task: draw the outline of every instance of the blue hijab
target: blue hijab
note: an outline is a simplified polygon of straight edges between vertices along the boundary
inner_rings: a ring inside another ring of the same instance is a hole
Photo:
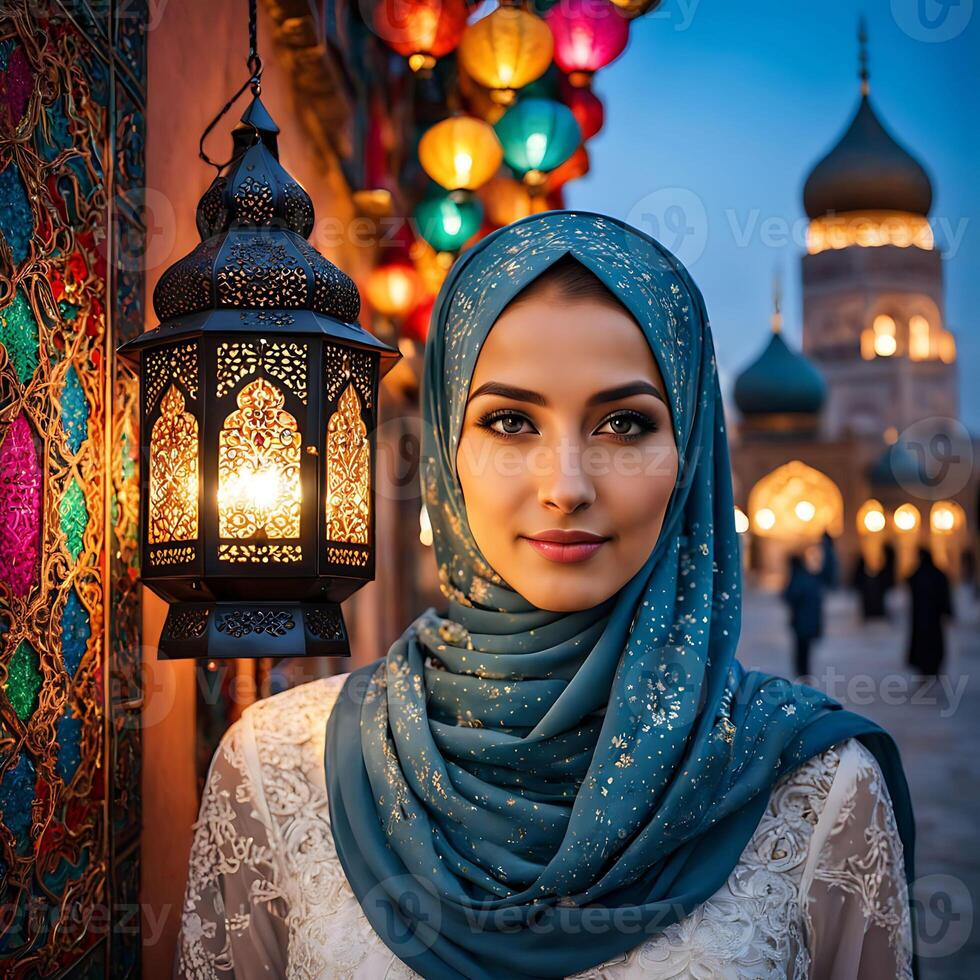
[[[735,658],[741,616],[740,567],[726,430],[711,334],[701,293],[678,260],[648,235],[612,217],[565,209],[533,215],[490,233],[455,262],[435,302],[425,354],[421,480],[447,611],[423,611],[381,659],[351,673],[328,722],[325,761],[332,831],[341,865],[370,923],[397,956],[428,980],[565,977],[613,958],[688,914],[724,884],[764,813],[774,782],[809,758],[848,737],[858,736],[880,762],[895,809],[911,882],[914,820],[897,746],[884,730],[814,689],[743,668]],[[659,539],[641,570],[614,595],[596,608],[567,613],[539,610],[508,586],[482,556],[469,529],[454,460],[479,349],[499,314],[521,289],[567,252],[593,271],[636,319],[657,359],[671,406],[680,468]]]

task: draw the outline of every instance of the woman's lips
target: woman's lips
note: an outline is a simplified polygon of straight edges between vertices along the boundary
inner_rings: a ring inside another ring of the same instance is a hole
[[[549,533],[535,537],[525,536],[525,540],[541,555],[551,561],[563,563],[581,562],[595,554],[609,539],[594,535]]]

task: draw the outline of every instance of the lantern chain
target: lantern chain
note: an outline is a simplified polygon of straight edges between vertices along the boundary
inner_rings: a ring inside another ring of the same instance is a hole
[[[257,0],[249,0],[249,51],[246,63],[249,71],[249,77],[228,101],[203,132],[199,141],[199,157],[205,162],[216,169],[219,173],[232,162],[231,158],[223,163],[217,163],[208,156],[204,148],[205,140],[217,124],[228,112],[235,103],[247,89],[251,88],[252,94],[257,97],[261,91],[261,80],[263,65],[257,49]],[[259,135],[257,129],[254,136],[257,141]]]

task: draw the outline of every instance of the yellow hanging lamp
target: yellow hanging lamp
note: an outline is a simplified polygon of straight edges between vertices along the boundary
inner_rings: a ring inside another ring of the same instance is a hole
[[[544,20],[533,13],[516,6],[502,5],[487,16],[468,26],[463,33],[458,49],[458,58],[467,73],[478,82],[491,90],[491,96],[504,105],[514,101],[515,91],[539,78],[547,69],[552,59],[554,47],[553,35]]]

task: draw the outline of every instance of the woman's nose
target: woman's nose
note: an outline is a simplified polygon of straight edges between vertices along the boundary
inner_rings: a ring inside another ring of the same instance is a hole
[[[569,514],[591,505],[596,497],[595,483],[583,467],[580,448],[576,444],[567,443],[551,448],[543,457],[538,476],[538,499],[542,506]]]

